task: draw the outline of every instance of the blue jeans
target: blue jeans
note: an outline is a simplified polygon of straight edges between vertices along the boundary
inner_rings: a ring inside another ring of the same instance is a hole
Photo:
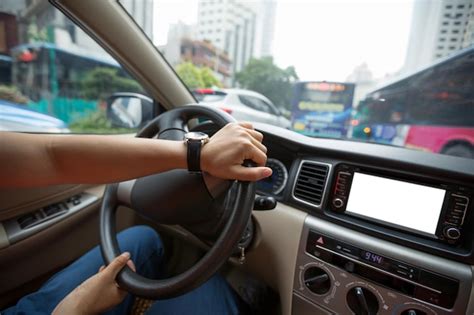
[[[99,248],[96,247],[48,280],[39,290],[20,299],[16,305],[1,312],[1,314],[50,314],[61,300],[76,287],[84,281],[98,272],[99,267],[104,264]],[[156,301],[146,314],[239,314],[239,299],[223,278],[217,275],[199,287],[181,296],[175,298]],[[151,228],[144,226],[136,226],[121,232],[117,236],[121,251],[129,251],[138,273],[152,279],[158,278],[164,253],[162,243],[157,233]],[[110,315],[121,314],[128,314],[133,306],[134,298],[130,293],[122,303],[106,313]]]

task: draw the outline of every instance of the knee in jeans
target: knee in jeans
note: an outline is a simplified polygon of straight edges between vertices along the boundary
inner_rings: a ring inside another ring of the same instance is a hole
[[[140,226],[135,226],[127,229],[120,233],[128,242],[133,242],[135,246],[139,246],[143,250],[147,251],[155,249],[160,252],[163,252],[163,247],[162,242],[157,232],[149,226],[142,225]]]

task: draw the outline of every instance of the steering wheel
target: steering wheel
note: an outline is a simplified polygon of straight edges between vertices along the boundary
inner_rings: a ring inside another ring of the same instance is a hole
[[[197,287],[214,275],[233,253],[249,221],[255,198],[255,184],[251,182],[238,182],[232,190],[234,202],[230,209],[226,209],[222,200],[233,182],[216,178],[206,174],[192,174],[185,170],[170,171],[116,184],[108,185],[104,194],[100,217],[100,238],[102,255],[107,264],[120,254],[118,243],[116,238],[115,217],[116,209],[121,205],[129,206],[141,215],[149,218],[156,222],[166,224],[198,225],[227,210],[229,214],[217,239],[207,253],[194,265],[184,272],[167,279],[159,280],[148,279],[134,272],[126,266],[119,274],[117,280],[119,286],[137,296],[152,299],[160,299],[174,297],[185,293]],[[138,133],[136,137],[152,138],[156,136],[161,139],[182,141],[189,121],[197,117],[209,119],[220,128],[235,120],[228,114],[215,108],[198,105],[189,105],[170,110],[155,118]],[[248,167],[252,163],[245,161]]]

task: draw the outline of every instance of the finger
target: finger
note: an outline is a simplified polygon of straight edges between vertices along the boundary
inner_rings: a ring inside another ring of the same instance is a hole
[[[240,122],[237,124],[247,129],[253,130],[254,129],[252,124],[248,122]]]
[[[254,138],[260,142],[262,142],[263,138],[263,134],[255,130],[247,129],[246,130],[247,134],[248,133]]]
[[[105,267],[103,264],[99,269],[99,273],[103,271],[105,268]]]
[[[128,259],[127,265],[132,271],[136,272],[136,268],[134,262],[130,259],[129,261]]]
[[[251,138],[251,141],[253,145],[254,145],[260,150],[264,153],[266,154],[267,153],[267,149],[262,143],[257,140],[253,138]]]
[[[122,268],[126,265],[130,258],[130,253],[126,252],[124,252],[113,260],[105,269],[104,271],[114,278],[115,278]]]
[[[246,159],[249,159],[256,163],[259,166],[265,166],[266,164],[267,157],[265,153],[258,149],[257,147],[253,146],[252,145],[250,152],[247,153]]]
[[[260,180],[269,176],[271,176],[272,172],[271,168],[265,167],[250,167],[238,166],[234,166],[233,171],[235,179],[243,181],[256,181]]]

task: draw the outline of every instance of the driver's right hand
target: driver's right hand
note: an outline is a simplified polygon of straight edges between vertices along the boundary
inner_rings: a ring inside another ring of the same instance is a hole
[[[272,175],[272,170],[265,166],[267,158],[267,148],[262,144],[263,136],[260,132],[256,131],[250,123],[240,122],[242,123],[229,123],[212,136],[207,144],[203,146],[201,153],[201,169],[216,177],[227,179],[246,181],[257,181]],[[258,165],[255,167],[247,167],[243,166],[244,160],[251,160]]]

